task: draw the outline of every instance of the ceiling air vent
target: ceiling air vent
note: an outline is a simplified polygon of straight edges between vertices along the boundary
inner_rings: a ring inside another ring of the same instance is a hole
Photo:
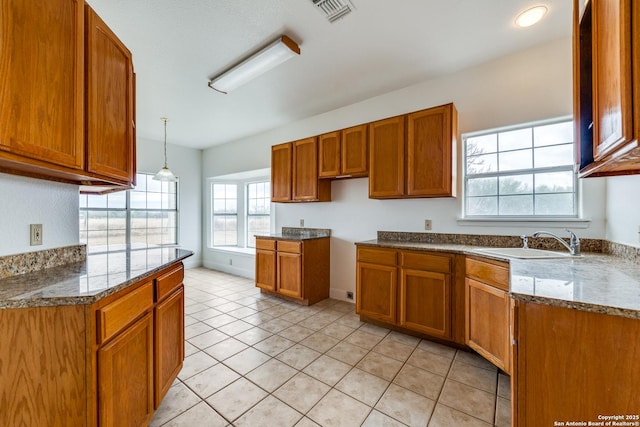
[[[341,18],[342,18],[353,10],[355,9],[352,3],[348,0],[312,0],[313,4],[317,7],[319,11],[325,15],[328,21],[332,23]]]

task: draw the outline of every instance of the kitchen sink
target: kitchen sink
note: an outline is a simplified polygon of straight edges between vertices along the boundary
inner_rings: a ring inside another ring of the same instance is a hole
[[[538,259],[561,258],[575,258],[581,256],[573,256],[568,252],[559,252],[527,248],[523,248],[488,248],[476,249],[476,252],[482,253],[490,255],[524,259]]]

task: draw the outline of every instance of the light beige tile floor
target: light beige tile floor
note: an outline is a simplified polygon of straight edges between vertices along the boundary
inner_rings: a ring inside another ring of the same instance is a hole
[[[155,414],[151,426],[191,427],[222,426],[274,427],[341,426],[409,426],[432,427],[468,426],[509,426],[509,378],[499,373],[495,367],[477,355],[361,322],[355,313],[353,304],[329,299],[308,308],[261,294],[251,280],[201,268],[185,271],[185,360],[183,369]]]

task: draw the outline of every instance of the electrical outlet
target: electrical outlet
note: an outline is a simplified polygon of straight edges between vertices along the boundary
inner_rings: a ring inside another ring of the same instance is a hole
[[[299,221],[299,225],[300,227],[304,227],[304,219],[300,219]]]
[[[233,265],[233,259],[230,258],[228,261],[229,265]]]
[[[430,231],[428,230],[432,230],[432,220],[428,219],[427,218],[424,222],[424,229]]]
[[[43,243],[43,238],[42,231],[43,233],[43,228],[42,224],[30,224],[30,245],[33,246],[38,245],[42,245]]]
[[[353,300],[354,296],[352,291],[347,291],[346,294],[347,299]]]

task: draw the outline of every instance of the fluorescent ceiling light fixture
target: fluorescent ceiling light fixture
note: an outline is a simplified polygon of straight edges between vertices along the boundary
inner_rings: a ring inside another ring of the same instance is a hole
[[[299,46],[287,36],[283,35],[276,40],[258,52],[249,57],[240,63],[232,67],[209,81],[209,87],[219,92],[226,93],[235,89],[291,58],[300,54]]]
[[[524,28],[531,26],[539,22],[544,16],[547,12],[547,7],[541,5],[530,8],[524,11],[518,15],[515,21],[517,26]]]

